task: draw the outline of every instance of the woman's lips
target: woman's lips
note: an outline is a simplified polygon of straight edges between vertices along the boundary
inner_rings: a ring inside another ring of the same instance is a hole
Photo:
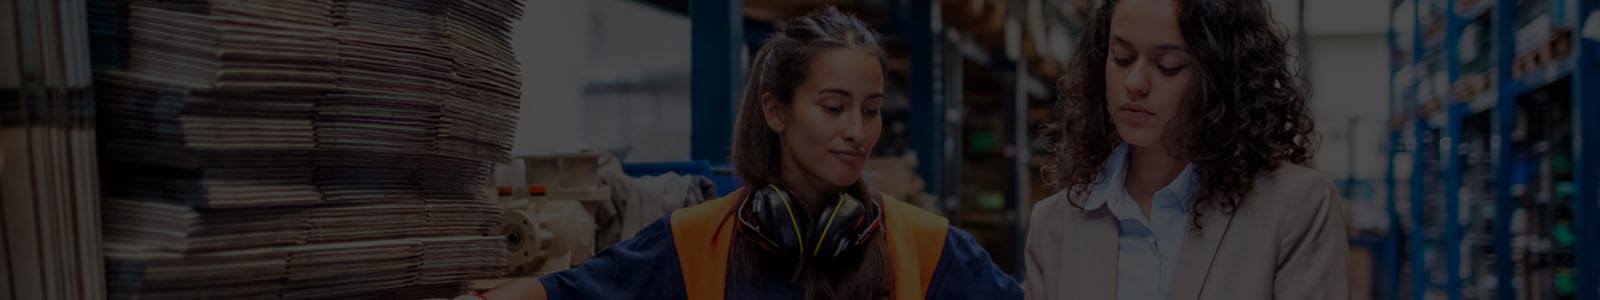
[[[1139,123],[1145,122],[1154,117],[1154,113],[1140,105],[1135,103],[1128,103],[1120,106],[1117,114],[1119,118],[1130,122]]]
[[[840,160],[853,165],[858,165],[862,164],[866,161],[867,157],[866,153],[862,151],[848,150],[832,150],[829,151],[831,155]]]

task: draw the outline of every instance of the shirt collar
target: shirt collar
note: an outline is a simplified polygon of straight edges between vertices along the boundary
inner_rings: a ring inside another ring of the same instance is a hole
[[[1113,152],[1104,165],[1103,172],[1093,187],[1084,207],[1087,210],[1094,210],[1106,207],[1109,201],[1113,201],[1126,195],[1124,184],[1126,174],[1128,151],[1128,144],[1121,144],[1115,148]],[[1177,199],[1182,199],[1182,209],[1187,212],[1191,209],[1193,204],[1192,197],[1198,186],[1194,169],[1194,165],[1190,162],[1174,180],[1161,190],[1157,192],[1158,196],[1165,193],[1176,193]]]

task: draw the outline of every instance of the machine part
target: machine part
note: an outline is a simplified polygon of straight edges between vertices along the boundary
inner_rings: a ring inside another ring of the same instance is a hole
[[[559,156],[562,175],[559,183],[561,188],[591,188],[596,187],[599,183],[599,176],[600,157],[599,153],[587,152]]]
[[[594,243],[597,227],[583,202],[568,200],[550,200],[539,205],[539,215],[549,220],[549,231],[553,233],[555,237],[548,248],[558,252],[571,252],[571,265],[578,265],[594,254],[595,250]]]
[[[552,194],[564,189],[589,189],[597,187],[599,183],[599,170],[601,154],[592,152],[585,152],[544,156],[529,156],[521,157],[525,165],[526,179],[528,185],[543,185],[550,188]]]
[[[560,162],[556,156],[528,156],[520,158],[525,165],[526,179],[526,183],[531,185],[535,184],[553,187],[560,181],[561,173]]]
[[[505,246],[506,264],[514,270],[521,266],[540,263],[539,259],[544,258],[551,239],[549,231],[539,229],[539,224],[534,216],[523,211],[514,209],[502,212],[501,222],[493,234],[506,237]]]

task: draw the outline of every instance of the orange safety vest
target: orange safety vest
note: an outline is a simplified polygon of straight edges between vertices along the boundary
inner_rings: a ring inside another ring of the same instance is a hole
[[[734,214],[742,188],[729,196],[672,212],[670,220],[673,238],[678,257],[688,299],[699,300],[724,299],[728,256],[733,242]],[[929,285],[941,256],[948,229],[948,220],[909,204],[884,195],[884,231],[893,274],[893,293],[896,300],[922,300]],[[917,274],[918,276],[898,276],[903,274]]]

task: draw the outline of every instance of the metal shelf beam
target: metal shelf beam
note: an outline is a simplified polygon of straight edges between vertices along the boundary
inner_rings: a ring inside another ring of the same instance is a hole
[[[1411,270],[1411,294],[1413,300],[1424,300],[1430,285],[1428,279],[1426,265],[1426,225],[1423,217],[1426,212],[1425,189],[1426,177],[1424,142],[1428,127],[1428,120],[1423,116],[1413,113],[1413,142],[1415,146],[1411,149],[1412,159],[1412,169],[1410,181],[1411,196],[1409,197],[1413,232],[1409,236],[1410,240]],[[1413,75],[1408,97],[1410,102],[1407,107],[1416,108],[1421,107],[1420,90],[1421,78],[1430,75],[1422,65],[1426,51],[1423,30],[1420,17],[1423,10],[1427,9],[1422,1],[1410,0],[1414,4],[1411,41],[1413,46],[1412,57]]]
[[[1444,97],[1446,118],[1445,138],[1440,140],[1445,149],[1444,163],[1446,163],[1444,190],[1445,196],[1444,245],[1446,275],[1445,280],[1447,299],[1462,299],[1463,287],[1461,276],[1461,223],[1459,219],[1463,164],[1459,147],[1463,140],[1461,129],[1462,123],[1469,109],[1464,99],[1456,99],[1454,93],[1447,93]],[[1455,15],[1457,0],[1447,0],[1445,24],[1445,61],[1449,86],[1453,87],[1455,82],[1461,77],[1460,34],[1466,22]]]
[[[1494,233],[1496,280],[1496,298],[1502,300],[1515,300],[1515,289],[1513,283],[1515,272],[1511,253],[1512,249],[1511,244],[1512,235],[1510,222],[1515,204],[1510,194],[1514,163],[1515,98],[1517,94],[1512,76],[1512,64],[1515,53],[1514,18],[1514,0],[1495,0],[1496,4],[1492,11],[1492,16],[1497,98],[1493,117],[1494,135],[1492,139],[1497,144],[1492,147],[1495,159],[1495,212]]]
[[[722,1],[689,1],[688,6],[691,28],[691,117],[691,159],[715,162],[729,161],[731,136],[735,110],[742,97],[743,81],[743,0]]]
[[[1600,49],[1600,43],[1585,37],[1597,33],[1584,31],[1590,29],[1589,22],[1600,22],[1589,19],[1600,5],[1591,0],[1580,0],[1577,4],[1579,18],[1573,38],[1574,58],[1572,90],[1575,169],[1575,185],[1577,189],[1574,206],[1575,228],[1579,237],[1575,246],[1577,274],[1575,299],[1590,300],[1600,299],[1600,240],[1600,206],[1600,161],[1600,94],[1596,80],[1600,80],[1600,59],[1595,52]]]

